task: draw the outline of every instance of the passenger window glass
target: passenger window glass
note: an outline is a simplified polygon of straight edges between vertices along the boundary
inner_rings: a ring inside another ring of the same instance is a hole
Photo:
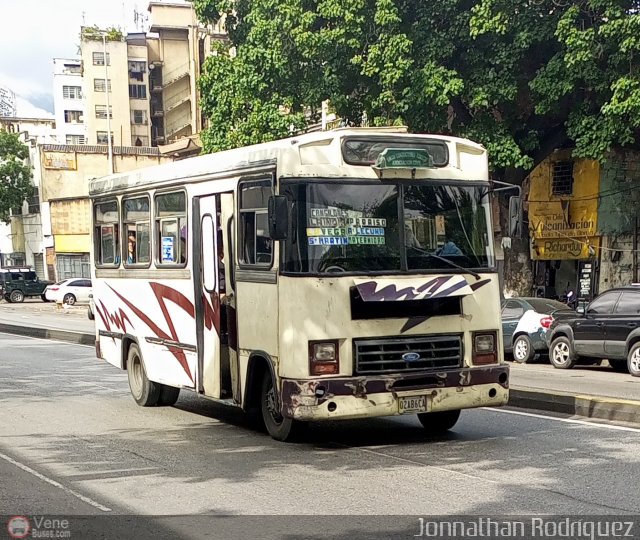
[[[123,201],[123,225],[125,232],[126,257],[125,260],[125,265],[134,265],[139,264],[147,266],[150,261],[150,217],[149,198],[145,196],[129,199]]]
[[[640,314],[640,294],[634,292],[624,291],[615,309],[615,314],[631,314],[635,315]]]
[[[119,226],[118,205],[117,201],[108,201],[110,202],[97,203],[94,207],[94,245],[95,261],[97,266],[119,266],[120,261],[119,248]]]
[[[514,302],[508,302],[503,310],[502,315],[503,319],[516,319],[520,317],[524,314],[524,310],[518,303]]]
[[[268,217],[267,213],[268,201],[271,194],[271,184],[269,180],[242,184],[240,196],[240,227],[239,236],[240,248],[239,259],[244,264],[270,267],[273,259],[273,248],[272,241],[268,234]]]
[[[157,241],[156,258],[158,265],[182,265],[187,263],[187,229],[186,200],[184,192],[156,195],[155,200],[155,216]]]
[[[600,297],[596,299],[588,306],[587,313],[590,314],[611,314],[618,298],[620,294],[619,292],[610,293],[604,294]]]

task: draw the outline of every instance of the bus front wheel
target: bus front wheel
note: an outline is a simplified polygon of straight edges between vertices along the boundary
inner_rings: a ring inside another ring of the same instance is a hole
[[[132,343],[129,349],[127,360],[127,370],[128,378],[131,394],[138,405],[145,407],[154,406],[158,404],[161,389],[159,385],[149,380],[146,374],[139,349],[137,344]]]
[[[261,391],[261,411],[264,424],[270,436],[274,439],[280,441],[290,441],[295,439],[300,436],[306,427],[306,423],[289,418],[283,416],[278,405],[277,395],[272,376],[267,372],[264,376]]]
[[[440,435],[445,433],[452,428],[457,422],[460,416],[461,410],[450,410],[448,411],[442,411],[418,414],[418,418],[429,435]]]

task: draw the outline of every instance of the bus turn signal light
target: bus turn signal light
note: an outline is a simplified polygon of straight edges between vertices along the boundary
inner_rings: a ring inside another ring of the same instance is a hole
[[[339,373],[339,344],[337,340],[329,341],[313,341],[309,342],[309,362],[311,375],[331,375]]]

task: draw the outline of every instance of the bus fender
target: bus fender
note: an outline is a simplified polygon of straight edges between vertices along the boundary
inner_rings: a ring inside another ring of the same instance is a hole
[[[280,390],[277,383],[278,379],[276,374],[275,367],[272,357],[264,351],[259,350],[251,352],[247,366],[247,378],[242,403],[242,409],[246,411],[252,408],[259,407],[259,392],[261,387],[263,371],[260,366],[264,364],[269,371],[274,382],[274,388],[276,392],[279,405],[281,406]]]

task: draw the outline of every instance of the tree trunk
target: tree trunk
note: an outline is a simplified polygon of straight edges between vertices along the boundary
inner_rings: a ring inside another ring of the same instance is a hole
[[[510,247],[503,244],[504,262],[503,279],[504,283],[502,292],[505,297],[524,296],[532,296],[533,290],[533,279],[532,266],[530,254],[528,222],[525,202],[528,191],[527,186],[523,185],[522,171],[507,170],[503,175],[502,181],[522,186],[523,212],[523,228],[521,238],[511,237]],[[515,191],[500,192],[498,198],[500,209],[500,225],[502,238],[509,238],[509,198],[517,194]]]

